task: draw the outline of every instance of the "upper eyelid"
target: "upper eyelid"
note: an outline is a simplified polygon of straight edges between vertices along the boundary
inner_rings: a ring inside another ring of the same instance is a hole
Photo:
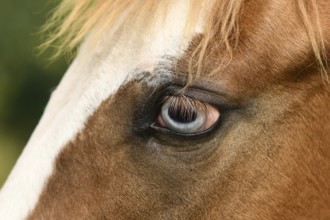
[[[218,92],[211,92],[210,90],[202,88],[197,88],[193,86],[183,89],[182,85],[172,84],[165,87],[161,96],[159,97],[174,96],[184,96],[197,100],[201,102],[206,103],[224,110],[228,109],[232,109],[239,108],[242,104],[238,102],[232,97],[227,94],[222,93]],[[162,102],[158,103],[162,105]]]
[[[234,99],[235,94],[231,94],[231,91],[215,82],[211,80],[200,78],[197,79],[199,80],[194,80],[190,82],[188,87],[187,88],[188,82],[187,73],[185,72],[180,73],[180,72],[168,70],[168,71],[172,72],[173,77],[171,81],[166,84],[169,86],[175,86],[181,89],[181,90],[185,88],[192,89],[200,90],[211,93],[212,94],[225,97],[232,99]]]

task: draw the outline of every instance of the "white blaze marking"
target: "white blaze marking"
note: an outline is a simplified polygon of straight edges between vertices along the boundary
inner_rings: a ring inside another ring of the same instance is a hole
[[[179,56],[187,46],[193,36],[186,36],[183,42],[181,36],[189,6],[189,0],[182,0],[170,9],[165,23],[158,22],[157,28],[149,33],[137,33],[133,40],[129,32],[111,38],[106,36],[92,49],[85,43],[74,62],[69,69],[56,90],[52,95],[42,118],[0,193],[0,219],[7,220],[18,220],[26,218],[36,205],[46,183],[53,171],[53,167],[57,156],[63,148],[69,141],[74,139],[75,135],[84,128],[84,124],[102,102],[117,91],[122,84],[135,77],[132,71],[144,63],[152,61],[152,63],[164,55]],[[111,42],[116,42],[114,46]]]

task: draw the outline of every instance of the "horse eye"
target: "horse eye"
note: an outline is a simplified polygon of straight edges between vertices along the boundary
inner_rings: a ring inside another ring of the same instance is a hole
[[[212,105],[189,97],[183,96],[167,96],[162,106],[161,111],[157,118],[157,123],[159,127],[168,129],[181,134],[191,134],[204,132],[216,124],[220,116],[219,110]]]

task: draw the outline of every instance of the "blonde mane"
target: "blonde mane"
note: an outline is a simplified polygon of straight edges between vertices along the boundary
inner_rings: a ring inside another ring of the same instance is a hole
[[[92,37],[97,40],[101,33],[106,30],[116,22],[119,18],[125,14],[123,25],[127,22],[135,22],[147,27],[155,16],[166,16],[166,10],[171,4],[175,4],[175,0],[160,1],[148,0],[138,0],[134,1],[126,0],[63,0],[54,12],[52,16],[43,28],[43,32],[47,32],[48,36],[48,40],[40,47],[44,49],[50,46],[56,47],[55,57],[74,50],[83,40],[89,34],[91,29],[95,30]],[[239,19],[245,0],[209,0],[206,5],[207,9],[207,13],[204,17],[205,23],[203,32],[203,36],[192,55],[191,61],[189,63],[189,70],[195,69],[194,73],[199,74],[204,59],[206,55],[206,50],[211,40],[216,37],[218,41],[218,45],[224,48],[230,60],[231,60],[233,48],[239,36]],[[328,82],[327,70],[328,68],[327,63],[326,50],[319,18],[316,0],[296,0],[299,12],[308,35],[313,52],[318,64],[321,73],[324,79]],[[201,1],[196,0],[192,0],[188,20],[185,31],[189,32],[200,15]]]

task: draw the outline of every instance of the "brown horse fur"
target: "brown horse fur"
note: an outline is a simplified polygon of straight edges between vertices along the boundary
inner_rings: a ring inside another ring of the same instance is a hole
[[[108,98],[89,119],[84,130],[79,133],[76,138],[67,145],[57,158],[55,170],[46,187],[35,210],[30,214],[30,219],[330,219],[330,88],[323,81],[315,61],[309,37],[300,16],[295,13],[293,1],[246,1],[240,22],[240,35],[230,63],[223,69],[216,69],[217,65],[226,61],[222,50],[213,50],[204,62],[200,77],[188,86],[226,93],[225,102],[235,103],[239,108],[233,111],[219,129],[213,134],[198,141],[194,140],[180,141],[170,137],[160,138],[149,135],[140,135],[134,131],[136,124],[135,118],[153,105],[149,99],[154,89],[147,84],[148,78],[126,84],[115,94]],[[186,54],[178,61],[176,67],[167,71],[179,72],[178,78],[188,71],[190,59],[203,36],[195,38]],[[318,1],[319,11],[325,42],[329,42],[330,30],[329,1]],[[197,146],[195,150],[184,150],[190,146]],[[215,99],[220,98],[211,91],[211,96]],[[214,69],[218,71],[212,74],[207,74]],[[208,49],[213,48],[211,42]]]

